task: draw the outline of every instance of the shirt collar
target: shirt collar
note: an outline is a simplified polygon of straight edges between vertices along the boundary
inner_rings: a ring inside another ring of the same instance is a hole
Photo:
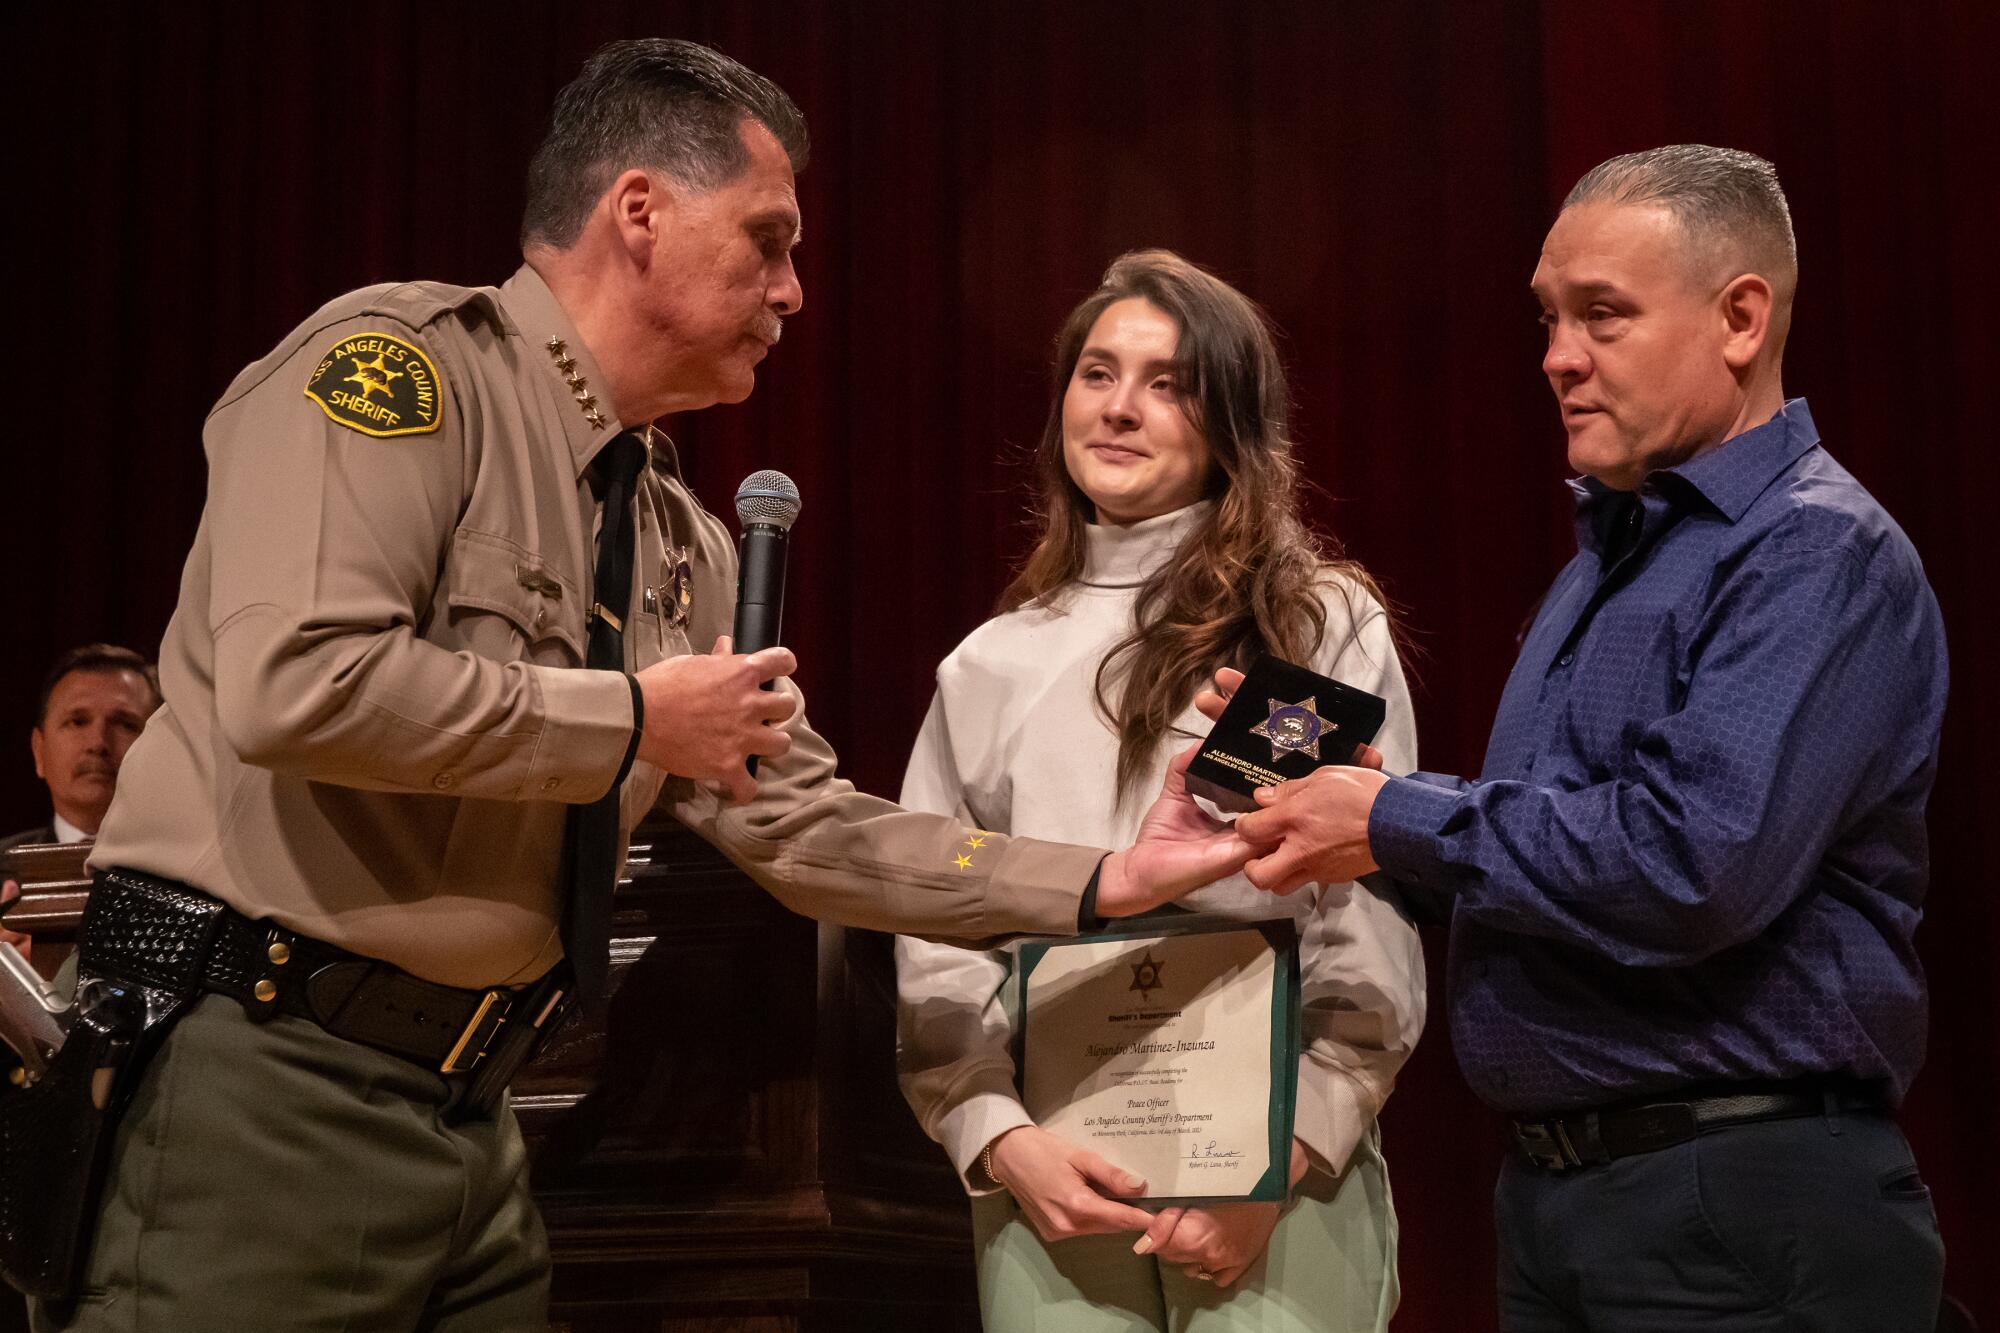
[[[53,815],[52,825],[56,842],[66,844],[93,841],[95,838],[57,813]]]
[[[540,366],[557,398],[566,405],[561,416],[576,475],[579,479],[601,448],[625,429],[597,362],[543,278],[530,266],[524,263],[501,288],[502,306],[528,346],[527,359]]]
[[[1185,537],[1214,508],[1211,501],[1200,502],[1126,526],[1091,523],[1085,526],[1085,562],[1078,581],[1091,586],[1116,588],[1140,586],[1173,555]]]
[[[1768,421],[1678,465],[1647,475],[1640,493],[1662,493],[1670,499],[1694,498],[1734,523],[1786,468],[1819,442],[1819,435],[1804,397],[1791,399]],[[1568,482],[1578,502],[1579,537],[1595,551],[1595,526],[1606,509],[1623,507],[1612,498],[1623,495],[1593,478],[1583,477]]]
[[[1820,440],[1804,397],[1788,400],[1774,418],[1665,472],[1691,488],[1732,523],[1738,521],[1754,501],[1789,466]]]

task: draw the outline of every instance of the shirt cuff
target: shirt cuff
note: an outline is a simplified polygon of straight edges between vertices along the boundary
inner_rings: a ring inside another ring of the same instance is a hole
[[[956,1106],[942,1118],[938,1137],[945,1144],[968,1194],[975,1197],[999,1192],[1005,1188],[985,1176],[982,1159],[985,1148],[1001,1135],[1013,1129],[1034,1125],[1018,1098],[1007,1093],[992,1091],[975,1094]]]
[[[1461,803],[1462,794],[1408,778],[1391,778],[1378,792],[1369,817],[1368,834],[1370,850],[1378,866],[1398,880],[1433,889],[1449,887],[1440,883],[1439,830]]]
[[[982,940],[1014,935],[1068,936],[1074,934],[1086,885],[1108,853],[1101,849],[1015,837],[1009,839],[987,884],[984,897]]]
[[[521,794],[528,799],[589,804],[615,788],[613,774],[623,777],[621,763],[633,748],[630,677],[617,671],[531,666],[540,687],[543,726]]]
[[[1369,1105],[1358,1082],[1345,1072],[1328,1068],[1304,1054],[1300,1060],[1295,1102],[1294,1137],[1303,1142],[1314,1165],[1334,1177],[1341,1175],[1374,1116],[1374,1108]]]
[[[642,689],[635,676],[627,675],[631,695],[633,720],[632,735],[621,765],[611,785],[612,790],[618,789],[630,773],[643,732],[644,720],[644,705]]]
[[[1106,922],[1097,914],[1097,901],[1103,860],[1101,858],[1092,872],[1079,903],[1077,919],[1077,933],[1084,936],[1102,930]]]

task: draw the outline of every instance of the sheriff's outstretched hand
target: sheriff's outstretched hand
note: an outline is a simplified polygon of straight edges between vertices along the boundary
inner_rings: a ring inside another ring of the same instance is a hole
[[[1244,865],[1244,874],[1256,888],[1287,895],[1310,883],[1343,883],[1378,868],[1368,842],[1369,819],[1377,794],[1388,779],[1381,771],[1382,755],[1371,746],[1357,746],[1353,765],[1328,765],[1303,778],[1256,790],[1259,809],[1241,816],[1234,826],[1238,836],[1258,846],[1258,853]],[[1242,673],[1225,667],[1215,673],[1215,688],[1196,697],[1197,710],[1215,721],[1244,677]]]
[[[1100,916],[1119,917],[1145,911],[1242,869],[1255,849],[1228,826],[1203,813],[1186,790],[1184,773],[1198,747],[1191,746],[1170,761],[1161,793],[1147,813],[1132,847],[1107,856],[1099,872],[1097,910]]]

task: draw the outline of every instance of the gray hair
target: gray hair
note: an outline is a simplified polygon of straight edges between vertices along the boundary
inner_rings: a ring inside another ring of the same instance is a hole
[[[1692,259],[1704,264],[1742,261],[1773,284],[1780,301],[1789,301],[1797,284],[1797,255],[1788,205],[1772,162],[1745,151],[1683,143],[1622,155],[1598,165],[1578,180],[1564,201],[1563,209],[1591,202],[1661,206],[1677,220],[1687,240]]]
[[[620,172],[635,167],[659,170],[690,190],[705,192],[726,184],[749,165],[749,153],[740,136],[741,121],[754,118],[781,144],[795,173],[803,170],[810,150],[806,122],[797,107],[775,83],[709,47],[685,40],[649,38],[612,42],[596,52],[554,101],[548,131],[529,166],[521,239],[524,247],[540,244],[565,249],[574,244],[591,209]]]

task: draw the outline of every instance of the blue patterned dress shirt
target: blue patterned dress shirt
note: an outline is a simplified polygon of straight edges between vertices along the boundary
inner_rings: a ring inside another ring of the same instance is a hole
[[[1490,1106],[1519,1115],[1582,1109],[1705,1083],[1837,1074],[1882,1082],[1899,1101],[1923,1058],[1927,993],[1912,941],[1929,872],[1924,807],[1932,784],[1948,674],[1940,613],[1912,544],[1877,502],[1821,447],[1804,399],[1793,399],[1776,418],[1676,467],[1652,474],[1636,495],[1577,481],[1579,549],[1538,608],[1501,700],[1479,781],[1425,774],[1389,781],[1375,802],[1368,834],[1384,872],[1452,905],[1448,1000],[1456,1055],[1471,1086]]]

